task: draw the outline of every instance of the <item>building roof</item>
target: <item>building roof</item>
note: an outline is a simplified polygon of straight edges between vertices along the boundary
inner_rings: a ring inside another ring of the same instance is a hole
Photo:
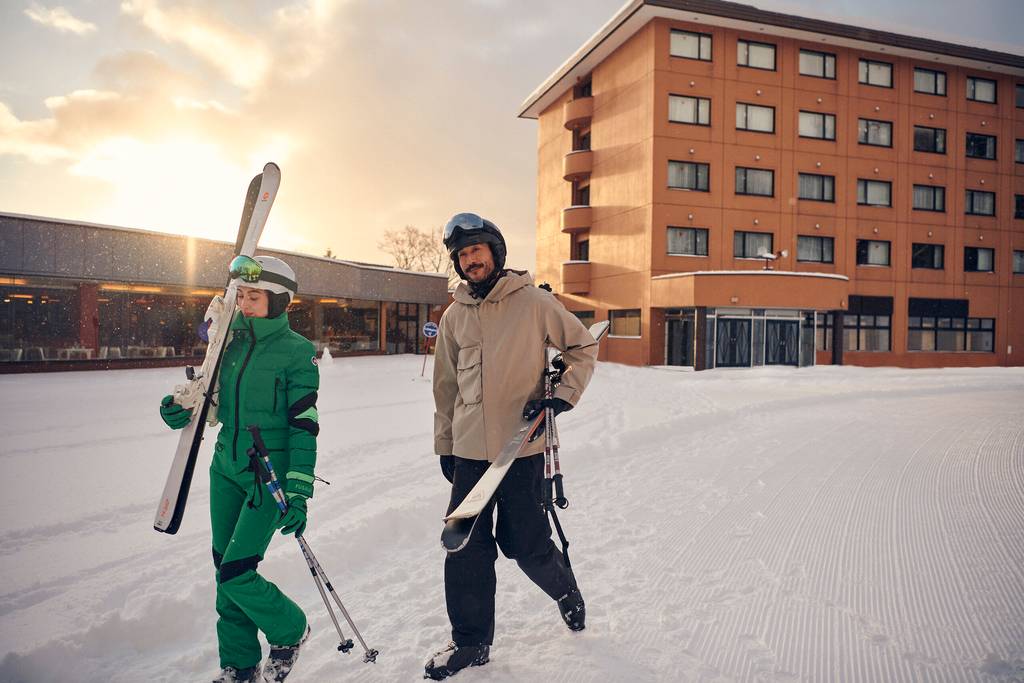
[[[763,10],[750,5],[720,0],[629,0],[617,13],[533,92],[521,105],[518,116],[522,118],[535,118],[579,79],[590,73],[594,67],[654,18],[662,18],[806,40],[810,42],[914,58],[933,63],[968,67],[979,70],[1024,76],[1024,56],[925,38]]]

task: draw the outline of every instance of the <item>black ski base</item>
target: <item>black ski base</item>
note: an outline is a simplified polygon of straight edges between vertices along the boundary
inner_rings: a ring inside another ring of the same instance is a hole
[[[479,515],[469,518],[453,519],[446,522],[441,537],[442,546],[450,553],[458,552],[466,546],[479,518]]]

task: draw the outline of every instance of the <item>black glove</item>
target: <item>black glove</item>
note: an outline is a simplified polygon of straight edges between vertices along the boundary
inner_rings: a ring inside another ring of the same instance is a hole
[[[561,413],[572,409],[573,405],[560,398],[553,398],[549,399],[536,399],[528,401],[523,408],[523,419],[529,421],[535,418],[548,407],[553,408],[555,417]]]
[[[440,455],[439,457],[441,470],[443,475],[449,483],[453,483],[455,464],[455,459],[454,455]]]

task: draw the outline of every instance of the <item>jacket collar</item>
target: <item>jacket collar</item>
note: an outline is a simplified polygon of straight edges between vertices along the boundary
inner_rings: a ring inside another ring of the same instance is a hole
[[[474,298],[466,281],[460,282],[453,294],[453,299],[458,302],[471,305],[479,305],[482,301],[497,303],[514,292],[524,287],[533,285],[533,279],[527,271],[515,271],[509,270],[505,276],[499,279],[486,298],[482,300]]]
[[[287,313],[282,314],[275,318],[248,318],[238,311],[232,323],[231,328],[232,331],[252,331],[256,340],[262,340],[279,333],[289,328],[289,323]]]

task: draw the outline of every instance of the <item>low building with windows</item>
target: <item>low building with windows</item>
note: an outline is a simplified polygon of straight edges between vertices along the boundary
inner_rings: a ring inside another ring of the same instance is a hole
[[[203,356],[206,346],[196,332],[211,297],[223,292],[233,251],[232,244],[160,233],[28,216],[0,212],[0,372],[180,365]],[[448,299],[446,276],[441,274],[415,273],[382,266],[261,249],[256,253],[279,256],[295,269],[300,289],[288,312],[293,328],[333,355],[388,353],[422,353],[425,349],[421,329],[427,320],[437,320]]]
[[[586,321],[609,319],[613,328],[600,358],[621,362],[711,367],[832,363],[920,367],[1024,364],[1024,56],[772,12],[718,0],[632,0],[527,98],[518,115],[538,120],[537,278],[551,282],[565,305]]]

